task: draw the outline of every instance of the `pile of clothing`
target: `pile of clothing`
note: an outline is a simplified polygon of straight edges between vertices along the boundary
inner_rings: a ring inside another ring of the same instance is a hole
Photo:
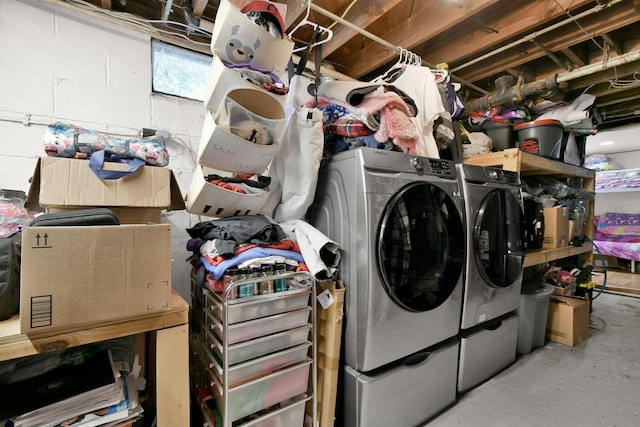
[[[368,84],[354,89],[351,82],[332,82],[320,85],[318,95],[318,107],[323,113],[323,128],[326,143],[332,145],[334,153],[361,146],[412,153],[416,153],[416,141],[419,133],[411,118],[417,116],[417,108],[412,98],[396,87],[391,85]]]
[[[205,280],[209,287],[219,289],[219,282],[227,269],[236,268],[272,266],[276,264],[284,263],[289,271],[310,271],[319,281],[331,278],[337,270],[341,257],[337,244],[329,239],[308,223],[298,220],[280,224],[275,223],[263,215],[247,215],[245,216],[234,216],[201,222],[186,230],[191,238],[187,243],[187,248],[206,270]]]

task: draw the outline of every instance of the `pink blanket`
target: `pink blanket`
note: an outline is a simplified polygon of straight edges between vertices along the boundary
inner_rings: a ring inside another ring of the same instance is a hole
[[[417,128],[411,120],[412,113],[409,107],[398,94],[392,91],[385,91],[384,86],[380,86],[374,91],[365,95],[362,102],[356,107],[351,107],[351,110],[359,113],[370,114],[380,112],[380,128],[374,135],[375,139],[380,142],[385,142],[391,138],[395,145],[401,148],[403,152],[415,154],[415,148],[417,136]]]

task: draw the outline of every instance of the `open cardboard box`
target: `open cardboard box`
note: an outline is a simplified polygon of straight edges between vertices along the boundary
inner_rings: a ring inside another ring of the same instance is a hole
[[[564,296],[552,295],[550,299],[548,313],[546,329],[546,339],[570,346],[574,346],[589,338],[589,302],[582,299]]]
[[[91,171],[88,160],[51,157],[41,157],[37,161],[25,205],[31,211],[59,212],[66,210],[96,207],[107,207],[112,209],[122,223],[136,223],[159,222],[161,210],[185,210],[184,200],[176,180],[171,170],[163,167],[144,166],[126,177],[115,180],[101,180]],[[105,162],[104,169],[111,170],[126,170],[127,165],[118,163]]]
[[[544,235],[542,248],[546,249],[554,249],[569,246],[569,228],[568,209],[565,207],[551,207],[549,208],[543,208],[544,220]]]

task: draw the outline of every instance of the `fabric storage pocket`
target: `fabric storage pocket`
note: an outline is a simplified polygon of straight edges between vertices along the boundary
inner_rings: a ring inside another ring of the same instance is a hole
[[[205,178],[211,174],[216,173],[230,175],[223,171],[219,171],[198,165],[195,170],[189,190],[186,199],[186,209],[189,213],[217,217],[224,217],[242,215],[254,215],[259,213],[267,199],[269,192],[268,186],[262,194],[252,193],[242,193],[225,188],[208,182]]]
[[[225,96],[228,92],[236,89],[251,88],[261,90],[273,97],[275,100],[284,105],[288,90],[282,82],[279,86],[281,89],[276,92],[275,87],[270,91],[249,81],[250,76],[250,72],[258,75],[253,80],[259,79],[268,85],[280,77],[272,73],[260,73],[257,71],[246,68],[239,68],[233,65],[226,66],[219,57],[214,56],[212,62],[209,73],[207,83],[204,104],[207,109],[214,111],[218,109]]]
[[[215,113],[208,111],[206,115],[197,159],[198,163],[219,170],[234,172],[259,174],[264,172],[278,151],[278,142],[282,136],[286,121],[284,109],[282,105],[266,92],[256,89],[236,89],[228,92],[224,99],[223,104]]]
[[[250,64],[258,68],[278,73],[284,71],[293,52],[294,44],[286,35],[281,38],[277,38],[262,27],[257,25],[252,21],[237,7],[228,0],[221,0],[217,13],[211,40],[211,51],[226,61],[232,63],[241,63]]]

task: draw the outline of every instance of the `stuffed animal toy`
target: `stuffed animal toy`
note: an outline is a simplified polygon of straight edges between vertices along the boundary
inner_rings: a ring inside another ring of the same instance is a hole
[[[169,161],[169,155],[165,146],[164,137],[156,136],[137,139],[129,139],[96,132],[69,124],[56,122],[49,125],[43,136],[44,149],[47,155],[53,157],[82,158],[89,158],[93,152],[103,150],[110,155],[125,158],[138,158],[144,160],[147,164],[155,166],[167,166]]]
[[[270,130],[265,126],[257,122],[250,120],[241,120],[231,124],[230,129],[233,134],[248,141],[261,145],[269,145],[273,144],[273,139]]]

